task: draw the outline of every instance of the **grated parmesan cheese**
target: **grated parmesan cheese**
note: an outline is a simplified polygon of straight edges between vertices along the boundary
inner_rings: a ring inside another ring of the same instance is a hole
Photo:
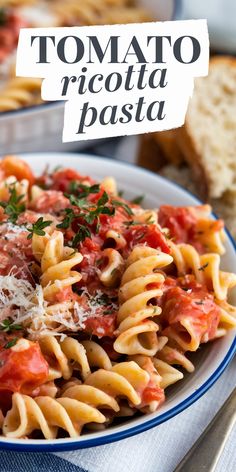
[[[1,236],[3,234],[5,239],[9,240],[16,239],[16,237],[23,233],[27,232],[27,230],[26,226],[22,225],[21,226],[17,225],[14,225],[14,224],[10,222],[6,222],[0,226],[0,232]]]
[[[74,306],[75,312],[78,318],[78,323],[81,329],[85,329],[85,325],[84,323],[88,318],[93,317],[97,317],[102,316],[102,313],[98,315],[98,311],[101,307],[101,303],[99,303],[99,299],[105,294],[100,290],[97,290],[96,295],[92,297],[84,286],[81,290],[83,290],[83,291],[82,295],[86,295],[88,308],[83,308],[85,307],[80,306],[78,302],[75,302]],[[117,304],[113,302],[109,302],[109,306],[111,310],[116,311],[118,310],[118,306]],[[100,333],[104,335],[104,330],[103,329],[103,334],[101,330]],[[96,330],[99,332],[100,327]]]
[[[20,324],[26,329],[31,339],[36,339],[42,336],[51,335],[66,337],[63,330],[75,332],[85,328],[85,321],[89,318],[103,316],[99,311],[101,304],[99,300],[105,294],[99,289],[94,296],[90,295],[85,287],[82,290],[87,299],[87,306],[83,307],[77,301],[73,302],[69,301],[60,304],[50,305],[44,299],[42,286],[37,284],[35,288],[26,280],[20,279],[10,273],[8,276],[0,276],[0,322],[9,317],[16,323]],[[113,302],[109,302],[109,308],[112,310],[117,310],[117,304]]]
[[[39,298],[39,294],[41,286],[36,286],[35,290],[30,283],[26,280],[17,278],[10,273],[9,275],[5,276],[0,276],[0,304],[1,318],[2,320],[6,318],[5,313],[18,323],[22,323],[29,318],[32,318],[36,314],[41,314],[42,308]]]
[[[86,328],[84,323],[89,317],[90,313],[80,306],[78,302],[76,302],[75,301],[74,306],[75,313],[78,319],[78,326],[82,329]]]

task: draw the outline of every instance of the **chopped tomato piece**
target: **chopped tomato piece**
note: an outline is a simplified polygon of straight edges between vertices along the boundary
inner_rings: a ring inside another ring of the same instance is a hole
[[[162,304],[164,320],[165,319],[169,325],[176,326],[177,330],[181,329],[181,321],[187,318],[189,319],[197,335],[202,340],[205,334],[208,340],[214,339],[220,318],[220,308],[214,301],[213,295],[209,293],[206,287],[196,282],[193,276],[187,276],[176,280],[179,286],[166,286]]]
[[[151,247],[162,251],[169,254],[170,253],[170,249],[167,242],[165,235],[160,231],[156,225],[152,224],[148,225],[138,225],[132,226],[126,231],[125,236],[126,239],[129,244],[130,248],[131,248],[138,244],[146,244]]]
[[[114,335],[115,328],[116,314],[108,314],[110,315],[105,315],[96,317],[92,317],[88,318],[87,319],[84,324],[85,324],[85,330],[93,335],[97,336],[99,338],[106,336],[111,337]]]
[[[7,348],[2,345],[0,353],[0,390],[4,390],[14,392],[20,392],[26,394],[30,394],[34,389],[47,381],[49,369],[47,363],[42,354],[38,343],[35,343],[22,338],[12,347]]]
[[[85,182],[92,182],[92,179],[89,177],[85,177],[81,176],[78,172],[72,169],[67,168],[65,169],[61,169],[56,172],[53,173],[52,178],[52,184],[51,188],[54,190],[58,190],[64,192],[70,191],[69,190],[69,186],[70,182],[74,181],[78,181],[79,182],[85,180],[87,181]]]
[[[193,236],[197,221],[197,218],[193,214],[188,208],[177,207],[173,207],[168,205],[161,205],[158,214],[158,220],[161,226],[169,229],[170,235],[176,243],[184,243],[188,242]]]
[[[173,207],[168,205],[164,205],[160,207],[158,214],[158,220],[161,226],[168,228],[170,232],[170,236],[174,241],[176,243],[186,243],[191,244],[201,253],[205,253],[205,248],[200,239],[199,235],[200,233],[198,223],[199,223],[199,219],[196,215],[197,212],[194,211],[194,207]],[[217,232],[221,230],[224,226],[223,220],[210,221],[209,219],[210,223],[209,230],[212,232]],[[197,209],[201,207],[196,207]]]
[[[28,231],[23,229],[19,231],[15,231],[13,226],[6,224],[2,224],[0,227],[0,275],[8,275],[10,271],[12,275],[16,273],[16,277],[26,279],[34,285],[34,281],[31,273],[29,264],[33,259],[32,245],[31,241],[27,239]]]
[[[53,299],[60,303],[61,302],[77,300],[78,297],[77,296],[72,290],[72,289],[71,285],[70,287],[67,287],[61,290],[55,294],[53,294]]]
[[[126,222],[128,217],[120,208],[116,208],[115,214],[111,216],[109,215],[100,215],[100,221],[101,225],[99,230],[99,234],[103,240],[105,240],[107,232],[110,230],[112,230],[123,233],[124,231],[124,222]]]
[[[165,396],[164,391],[161,387],[152,385],[154,386],[147,386],[144,390],[142,394],[142,404],[146,405],[153,401],[158,401],[160,405],[165,399]]]
[[[82,285],[86,284],[87,287],[92,284],[96,286],[99,281],[98,276],[98,269],[97,262],[101,257],[100,245],[96,243],[93,239],[86,238],[82,244],[79,250],[83,257],[83,259],[79,265],[79,270],[82,276],[82,282],[81,280]],[[99,282],[99,287],[99,289],[101,285]]]
[[[101,239],[97,236],[92,236],[92,238],[85,238],[84,242],[82,243],[82,247],[81,249],[83,254],[85,254],[87,248],[87,254],[88,254],[92,251],[99,251],[101,247]]]
[[[17,157],[13,156],[6,156],[0,163],[0,168],[4,173],[5,177],[11,176],[15,176],[17,180],[21,180],[26,179],[29,181],[30,186],[34,184],[35,180],[35,177],[29,165],[25,162]]]
[[[31,206],[31,208],[35,211],[40,212],[51,213],[49,212],[55,213],[59,212],[63,210],[69,206],[68,201],[68,200],[62,193],[62,192],[51,190],[47,190],[49,191],[44,191]]]

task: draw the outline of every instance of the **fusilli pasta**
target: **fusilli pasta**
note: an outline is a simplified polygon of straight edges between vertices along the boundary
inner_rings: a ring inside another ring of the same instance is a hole
[[[4,390],[4,395],[0,395],[0,426],[3,435],[9,438],[55,438],[63,436],[77,437],[87,431],[99,431],[130,417],[157,411],[168,395],[168,387],[182,379],[185,371],[192,373],[194,369],[194,352],[206,343],[222,336],[236,326],[236,308],[231,304],[230,291],[236,286],[236,276],[221,269],[220,256],[223,252],[223,222],[209,219],[209,206],[191,207],[172,207],[164,205],[158,209],[144,210],[139,204],[130,202],[119,196],[115,181],[110,177],[100,183],[71,169],[59,169],[36,177],[26,163],[13,156],[8,156],[0,162],[0,392]],[[89,5],[95,8],[92,0]]]
[[[85,0],[78,1],[76,0],[67,0],[66,3],[62,0],[52,0],[49,2],[45,0],[35,1],[37,0],[1,0],[1,7],[4,9],[2,34],[3,38],[0,48],[1,57],[0,60],[0,112],[13,111],[23,107],[27,107],[42,103],[41,94],[41,79],[15,77],[14,62],[15,64],[15,51],[17,44],[19,31],[21,27],[77,26],[92,25],[118,24],[151,21],[151,17],[145,9],[139,7],[133,2],[129,0]],[[111,189],[115,194],[114,179],[110,178],[104,181],[104,188]],[[7,39],[4,42],[4,33]]]

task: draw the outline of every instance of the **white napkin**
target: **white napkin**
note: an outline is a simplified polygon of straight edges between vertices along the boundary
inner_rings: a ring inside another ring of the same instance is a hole
[[[172,472],[179,462],[211,420],[230,393],[236,384],[236,359],[234,359],[223,375],[205,395],[189,408],[174,418],[165,423],[146,432],[128,439],[114,443],[85,450],[80,450],[67,453],[58,453],[57,455],[90,472]],[[217,467],[216,472],[236,472],[236,427],[230,437],[226,445]]]

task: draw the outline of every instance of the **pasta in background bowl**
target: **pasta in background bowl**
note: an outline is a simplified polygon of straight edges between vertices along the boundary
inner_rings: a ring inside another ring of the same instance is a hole
[[[35,211],[44,218],[28,222],[37,225],[29,227],[28,248],[32,245],[34,257],[30,272],[39,277],[48,315],[54,318],[54,326],[66,325],[70,336],[60,338],[60,329],[40,339],[40,352],[34,347],[33,354],[38,360],[41,355],[49,362],[49,380],[46,393],[40,390],[45,369],[41,359],[42,368],[36,384],[34,376],[24,384],[24,394],[14,393],[13,407],[8,410],[3,426],[4,437],[0,438],[1,448],[32,451],[73,449],[95,446],[118,440],[144,431],[176,415],[197,400],[219,377],[236,351],[235,332],[231,329],[235,324],[235,309],[224,301],[229,287],[235,286],[236,259],[234,243],[229,235],[223,236],[221,223],[209,218],[209,209],[184,190],[166,180],[147,171],[107,159],[84,155],[56,154],[24,154],[23,159],[31,165],[36,175],[41,175],[48,163],[53,170],[57,165],[74,169],[65,175],[57,171],[54,189],[66,191],[68,180],[72,181],[70,203],[75,204],[88,215],[86,199],[88,195],[98,204],[100,215],[113,218],[113,209],[104,194],[109,195],[115,207],[121,209],[116,213],[126,226],[125,237],[108,227],[102,252],[108,263],[99,267],[99,280],[107,293],[120,287],[118,307],[114,292],[108,303],[102,294],[108,317],[118,310],[114,350],[102,343],[102,338],[108,326],[95,325],[96,336],[77,340],[68,318],[55,318],[55,294],[69,284],[80,284],[81,276],[94,277],[86,268],[86,257],[89,261],[95,249],[76,251],[77,242],[89,238],[80,220],[77,240],[72,248],[63,242],[63,237],[71,239],[67,232],[74,215],[68,211],[58,223],[55,213],[69,208],[63,196],[51,203],[54,213],[50,215],[50,199],[46,198],[47,176],[40,182],[42,187],[33,185],[31,192],[31,215]],[[193,296],[197,317],[201,310],[202,304],[206,302],[206,313],[212,313],[211,322],[203,331],[192,323],[189,314],[178,324],[165,323],[166,302],[170,313],[175,316],[168,293],[173,294],[182,305]],[[9,159],[2,165],[8,185],[13,185],[16,193],[11,193],[15,199],[27,192],[27,187],[33,183],[32,174]],[[191,208],[188,218],[189,228],[197,222],[195,234],[191,233],[191,245],[179,242],[175,232],[175,242],[170,236],[173,229],[169,222],[176,223],[180,215],[170,215],[170,205]],[[7,238],[11,243],[16,209],[2,204],[6,199],[6,181],[0,188],[2,209],[13,219],[9,224]],[[42,318],[35,312],[28,330],[32,341],[41,327]],[[26,349],[23,338],[15,344],[13,336],[13,345],[7,346],[7,350],[18,356]],[[63,424],[54,412],[56,401],[72,420]],[[143,206],[148,210],[141,210],[137,204],[127,205],[123,199],[133,200],[138,194],[145,195]],[[170,288],[162,305],[164,320],[160,323],[161,311],[157,302],[162,295],[164,280]],[[80,175],[91,176],[95,181],[83,178],[79,196],[74,182],[76,170]],[[156,228],[156,212],[150,209],[160,208],[161,226],[167,228],[160,233]],[[72,437],[55,438],[59,424]],[[47,439],[37,439],[28,432],[40,428]],[[28,314],[20,318],[25,322],[36,301],[29,299]],[[61,304],[71,313],[71,301],[58,299]],[[80,360],[79,375],[76,366],[67,359],[75,361],[75,354]],[[194,352],[200,344],[219,336],[215,341],[206,343],[201,350]],[[83,417],[77,430],[74,414]],[[60,382],[60,396],[55,398],[56,382]],[[163,402],[163,389],[169,385],[165,402]],[[98,199],[94,199],[100,190],[95,182],[103,182]],[[91,428],[84,429],[79,437],[80,429],[87,422]],[[32,291],[32,285],[24,283],[24,290]],[[97,233],[103,235],[103,219]],[[219,254],[222,254],[222,267],[219,273]],[[113,416],[120,416],[119,422],[112,423]],[[88,297],[89,310],[93,311],[93,304]],[[122,198],[117,193],[116,185],[124,194]],[[36,418],[35,423],[28,419],[30,413]],[[199,285],[194,285],[191,274],[195,276]],[[126,257],[127,241],[132,242]],[[86,323],[86,319],[80,314],[80,323]],[[35,394],[31,399],[32,384],[35,388]],[[208,284],[209,295],[202,288]],[[132,414],[140,409],[144,415]],[[180,283],[172,285],[177,276]],[[83,255],[85,266],[80,267]],[[20,198],[17,204],[22,204],[24,197]],[[145,236],[139,227],[145,228]],[[125,403],[120,397],[129,399]],[[112,382],[113,388],[106,387]],[[101,429],[102,424],[109,426]],[[185,277],[183,286],[181,277]]]
[[[78,26],[84,25],[126,23],[162,20],[169,20],[175,17],[178,12],[181,0],[154,0],[74,0],[53,0],[49,2],[42,0],[38,1],[34,0],[2,0],[1,8],[10,7],[10,15],[8,29],[4,25],[4,11],[0,10],[0,36],[2,31],[2,45],[0,52],[0,143],[1,154],[10,153],[44,151],[60,151],[79,150],[88,146],[90,142],[62,143],[61,134],[63,126],[64,108],[64,102],[41,103],[41,79],[15,77],[15,49],[17,45],[17,36],[20,27]],[[4,35],[9,35],[9,29],[12,35],[5,46]]]

